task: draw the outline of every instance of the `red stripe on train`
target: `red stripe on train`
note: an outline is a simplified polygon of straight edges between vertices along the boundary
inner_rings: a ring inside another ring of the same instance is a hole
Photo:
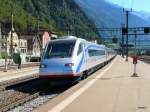
[[[47,74],[42,75],[42,74],[38,77],[46,79],[49,78],[72,78],[79,77],[79,75],[77,74],[49,74],[45,75]]]

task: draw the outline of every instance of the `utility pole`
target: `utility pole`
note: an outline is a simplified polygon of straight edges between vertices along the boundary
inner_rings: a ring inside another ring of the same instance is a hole
[[[126,61],[128,61],[128,21],[129,11],[127,9],[126,14],[126,27],[127,31],[126,36]]]
[[[127,13],[125,14],[126,16],[126,24],[125,28],[127,29],[126,36],[126,61],[128,61],[128,50],[129,52],[128,47],[128,29],[129,25],[128,27],[129,21],[129,12],[131,11],[123,9],[123,12]],[[132,12],[132,9],[131,10]]]
[[[49,0],[49,21],[50,23],[51,17],[51,0]],[[51,24],[49,23],[50,26],[49,27],[51,32]]]
[[[124,35],[122,35],[122,56],[124,59]]]
[[[40,50],[42,50],[42,43],[40,37],[40,30],[39,26],[40,28],[39,22],[40,18],[39,20],[39,14],[37,15],[36,24],[36,29],[35,27],[36,31],[36,35],[34,41],[36,49],[39,47],[37,46],[40,46]]]
[[[8,59],[7,54],[7,36],[4,36],[5,40],[5,65],[4,72],[7,72],[7,67],[8,69],[7,64],[7,57]]]
[[[40,27],[39,23],[40,19],[39,12],[39,5],[38,3],[37,9],[37,13],[36,26],[36,36],[38,43],[39,41],[40,49],[42,48],[42,44],[40,38],[40,32],[39,34],[40,28],[38,27]]]
[[[38,13],[37,20],[37,38],[39,42],[40,45],[39,34],[39,15]]]
[[[68,36],[71,35],[72,27],[72,25],[67,24],[67,28]]]
[[[3,32],[1,36],[2,36],[2,43],[4,43],[5,51],[5,61],[4,72],[7,72],[7,67],[8,69],[7,64],[7,57],[8,59],[7,50],[7,36],[5,35],[6,33],[6,27],[4,23],[3,26],[3,31],[1,32]]]
[[[122,33],[122,56],[124,59],[124,35]],[[121,24],[122,28],[124,28],[126,26],[123,24]]]
[[[13,20],[14,18],[13,18],[13,11],[12,11],[12,14],[11,14],[11,32],[10,33],[11,33],[10,55],[11,54],[11,56],[13,55],[13,31],[14,31],[13,22],[14,20]],[[13,6],[12,7],[13,8]],[[13,10],[13,9],[12,10]]]
[[[68,29],[68,37],[70,35],[70,31]]]

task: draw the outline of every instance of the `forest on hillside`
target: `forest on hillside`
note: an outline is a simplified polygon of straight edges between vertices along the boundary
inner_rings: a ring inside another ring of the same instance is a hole
[[[76,3],[72,0],[0,0],[0,21],[3,22],[10,22],[11,20],[11,13],[13,13],[14,17],[14,22],[15,28],[21,30],[25,30],[30,26],[31,29],[35,29],[36,27],[36,21],[38,14],[39,16],[40,24],[40,28],[46,28],[52,31],[57,32],[64,34],[67,34],[67,31],[65,30],[69,29],[71,30],[71,34],[74,35],[88,39],[93,39],[99,37],[99,33],[94,29],[96,28],[94,22],[91,21],[82,11]]]

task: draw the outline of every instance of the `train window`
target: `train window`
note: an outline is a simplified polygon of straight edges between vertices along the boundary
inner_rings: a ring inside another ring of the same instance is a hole
[[[105,55],[105,51],[104,50],[100,50],[90,49],[89,48],[88,53],[90,57],[96,56]]]
[[[77,55],[79,55],[83,50],[83,46],[80,42],[78,51]]]
[[[46,51],[44,58],[46,59],[53,58],[65,58],[73,56],[72,55],[73,50],[75,43],[74,41],[69,42],[71,41],[67,42],[54,42],[49,44]]]

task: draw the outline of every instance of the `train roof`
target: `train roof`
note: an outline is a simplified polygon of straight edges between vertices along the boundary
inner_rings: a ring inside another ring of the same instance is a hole
[[[58,39],[52,40],[49,42],[59,42],[57,43],[61,42],[59,43],[70,42],[76,42],[78,40],[86,42],[87,44],[91,44],[96,46],[105,47],[105,45],[99,44],[93,43],[95,42],[90,42],[84,39],[73,36],[64,36]]]
[[[78,38],[74,36],[64,36],[58,39],[52,40],[49,42],[60,42],[73,41],[82,40],[86,41],[86,40],[79,38]]]

